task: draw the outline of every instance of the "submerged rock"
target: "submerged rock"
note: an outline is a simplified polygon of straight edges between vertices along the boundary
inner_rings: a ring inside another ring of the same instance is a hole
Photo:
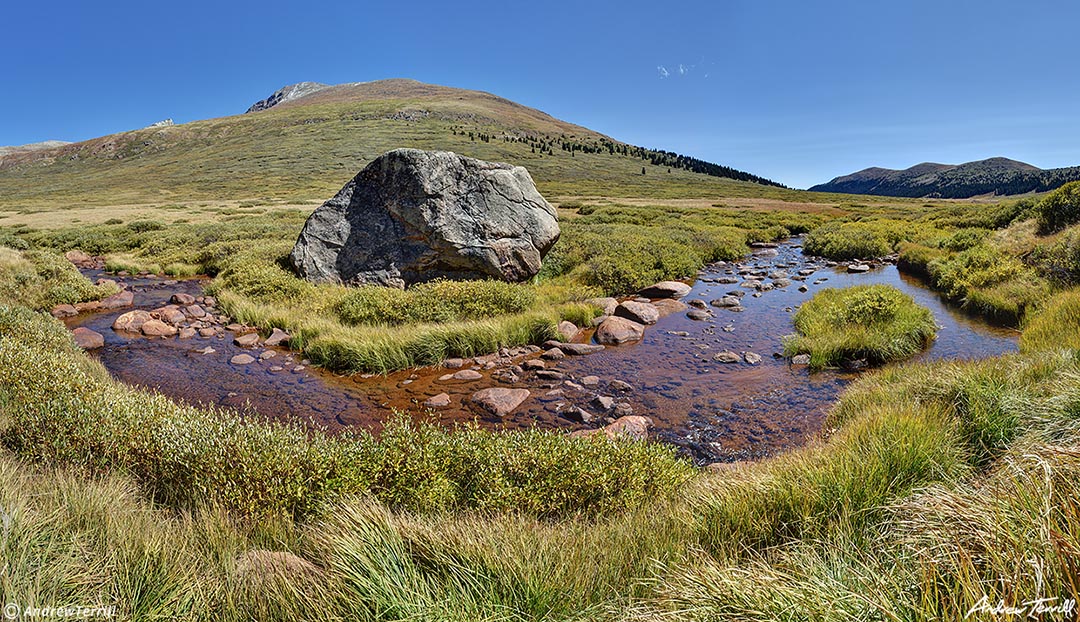
[[[649,298],[681,298],[689,294],[692,288],[688,285],[677,281],[663,281],[655,284],[640,291],[640,295]]]
[[[736,307],[741,305],[740,298],[733,296],[727,295],[712,301],[710,303],[714,307],[727,308]]]
[[[614,439],[619,438],[624,438],[632,440],[643,441],[647,439],[648,434],[648,430],[652,425],[652,420],[648,417],[637,415],[621,416],[610,424],[603,428],[604,433],[610,438]]]
[[[235,345],[242,347],[250,347],[259,343],[259,335],[256,333],[247,333],[235,337],[233,341]]]
[[[661,318],[669,315],[687,310],[689,306],[677,300],[671,299],[661,299],[652,303],[659,313]]]
[[[84,327],[77,327],[72,331],[75,342],[79,347],[85,350],[97,349],[104,346],[104,336],[97,332]]]
[[[493,387],[478,391],[471,396],[472,403],[487,413],[500,417],[508,415],[525,401],[530,395],[530,391],[526,389],[518,389],[498,387]]]
[[[396,149],[378,157],[309,217],[289,258],[300,275],[310,281],[373,284],[398,287],[439,278],[465,279],[489,277],[518,283],[537,274],[543,257],[560,237],[556,211],[539,193],[524,167],[486,162],[448,152]]]
[[[269,346],[277,346],[287,344],[291,338],[290,334],[278,328],[273,328],[271,335],[264,341],[264,345]]]
[[[446,393],[441,393],[429,398],[423,402],[423,406],[430,408],[442,408],[450,405],[451,401],[451,397]]]
[[[737,353],[729,351],[725,351],[717,354],[713,357],[713,360],[720,363],[729,364],[741,362],[742,358]]]
[[[134,294],[130,291],[125,290],[101,300],[102,307],[106,309],[115,309],[127,307],[132,305],[134,300]]]
[[[142,324],[141,329],[142,334],[146,336],[174,336],[178,332],[177,328],[158,319],[151,319]]]
[[[595,337],[598,343],[606,345],[618,345],[639,340],[643,337],[645,328],[642,324],[617,316],[612,316],[603,321],[597,329]]]
[[[470,369],[463,369],[451,375],[453,380],[462,381],[473,381],[481,379],[483,375],[477,371]]]
[[[605,349],[603,345],[588,344],[580,343],[561,343],[556,347],[564,353],[570,355],[580,356],[592,354],[602,351]]]
[[[135,333],[139,332],[144,324],[153,319],[149,312],[142,310],[135,310],[123,314],[117,317],[114,321],[112,327],[114,331],[129,332]]]

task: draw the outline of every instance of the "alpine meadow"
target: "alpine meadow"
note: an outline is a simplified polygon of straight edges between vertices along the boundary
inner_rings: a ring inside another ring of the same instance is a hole
[[[1075,168],[1047,160],[1045,169],[998,157],[967,164],[866,169],[807,190],[793,189],[784,174],[745,171],[736,155],[782,144],[693,133],[738,120],[696,115],[691,86],[744,80],[742,69],[705,61],[657,66],[651,80],[688,101],[686,109],[665,110],[630,88],[603,114],[612,129],[645,115],[673,137],[669,145],[638,146],[489,92],[396,78],[342,83],[298,82],[211,119],[161,123],[93,138],[0,148],[0,601],[6,620],[76,617],[128,620],[797,621],[1076,619],[1080,588],[1080,181]],[[291,42],[285,22],[275,22],[282,49],[249,60],[252,71],[292,77],[326,41]],[[428,76],[460,54],[419,33],[389,68]],[[462,46],[511,45],[495,16],[457,32]],[[605,35],[591,8],[567,9],[582,54]],[[535,101],[576,100],[551,84],[479,79],[494,92],[549,91]],[[208,73],[214,63],[162,33],[161,59],[184,58]],[[524,16],[509,7],[522,44],[561,48]],[[822,81],[861,80],[869,99],[880,81],[864,61]],[[177,114],[230,92],[219,85],[175,101]],[[487,77],[502,60],[480,55],[454,70]],[[223,25],[283,19],[226,10]],[[924,154],[883,141],[882,162]],[[781,161],[794,163],[817,134],[807,129]],[[574,66],[570,49],[544,57],[563,69]],[[792,82],[787,94],[812,100],[809,82]],[[221,32],[218,25],[189,23],[176,33]],[[871,8],[891,42],[890,9]],[[111,70],[117,91],[134,88],[119,66]],[[41,139],[87,136],[40,126]],[[400,19],[371,6],[373,25]],[[912,62],[898,46],[883,64]],[[595,120],[598,108],[582,99],[581,118]],[[818,41],[848,59],[856,49]],[[679,37],[668,33],[655,43],[676,49]],[[599,81],[624,79],[615,64]],[[676,25],[688,37],[705,25]],[[800,112],[828,119],[825,106]]]

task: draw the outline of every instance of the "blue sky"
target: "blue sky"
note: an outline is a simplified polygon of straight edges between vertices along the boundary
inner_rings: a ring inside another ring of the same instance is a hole
[[[925,160],[952,163],[1001,155],[1048,167],[1080,165],[1080,81],[1078,75],[1080,2],[939,0],[902,2],[723,0],[712,2],[319,2],[192,2],[8,2],[0,35],[4,95],[0,96],[0,146],[52,139],[79,140],[143,126],[170,116],[177,123],[237,113],[284,84],[307,80],[335,83],[397,77],[489,91],[634,144],[677,151],[804,187],[871,165],[902,168]]]

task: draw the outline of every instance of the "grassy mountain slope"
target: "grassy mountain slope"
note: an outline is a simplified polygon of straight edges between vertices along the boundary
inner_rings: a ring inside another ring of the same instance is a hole
[[[1052,190],[1066,183],[1080,179],[1080,167],[1043,170],[1028,164],[1004,158],[991,158],[959,165],[924,163],[902,170],[887,169],[874,167],[836,178],[827,183],[811,187],[811,191],[877,195],[901,197],[968,198],[985,194],[1012,195]]]
[[[13,154],[0,159],[0,208],[12,210],[87,205],[143,204],[182,201],[270,198],[288,202],[319,201],[333,194],[373,157],[392,148],[409,147],[450,150],[485,159],[526,165],[544,193],[554,196],[581,195],[692,197],[715,196],[770,196],[805,199],[801,193],[700,174],[651,161],[659,152],[650,152],[646,159],[629,147],[600,134],[493,95],[403,80],[389,80],[324,88],[263,111],[172,126],[140,129],[49,149]]]

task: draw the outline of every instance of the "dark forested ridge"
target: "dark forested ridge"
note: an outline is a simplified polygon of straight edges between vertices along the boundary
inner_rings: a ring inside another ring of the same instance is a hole
[[[902,170],[870,168],[811,187],[811,191],[907,197],[948,198],[966,198],[990,194],[1002,196],[1049,191],[1071,181],[1080,180],[1080,167],[1041,169],[1025,163],[1003,158],[992,158],[958,165],[924,163]]]

